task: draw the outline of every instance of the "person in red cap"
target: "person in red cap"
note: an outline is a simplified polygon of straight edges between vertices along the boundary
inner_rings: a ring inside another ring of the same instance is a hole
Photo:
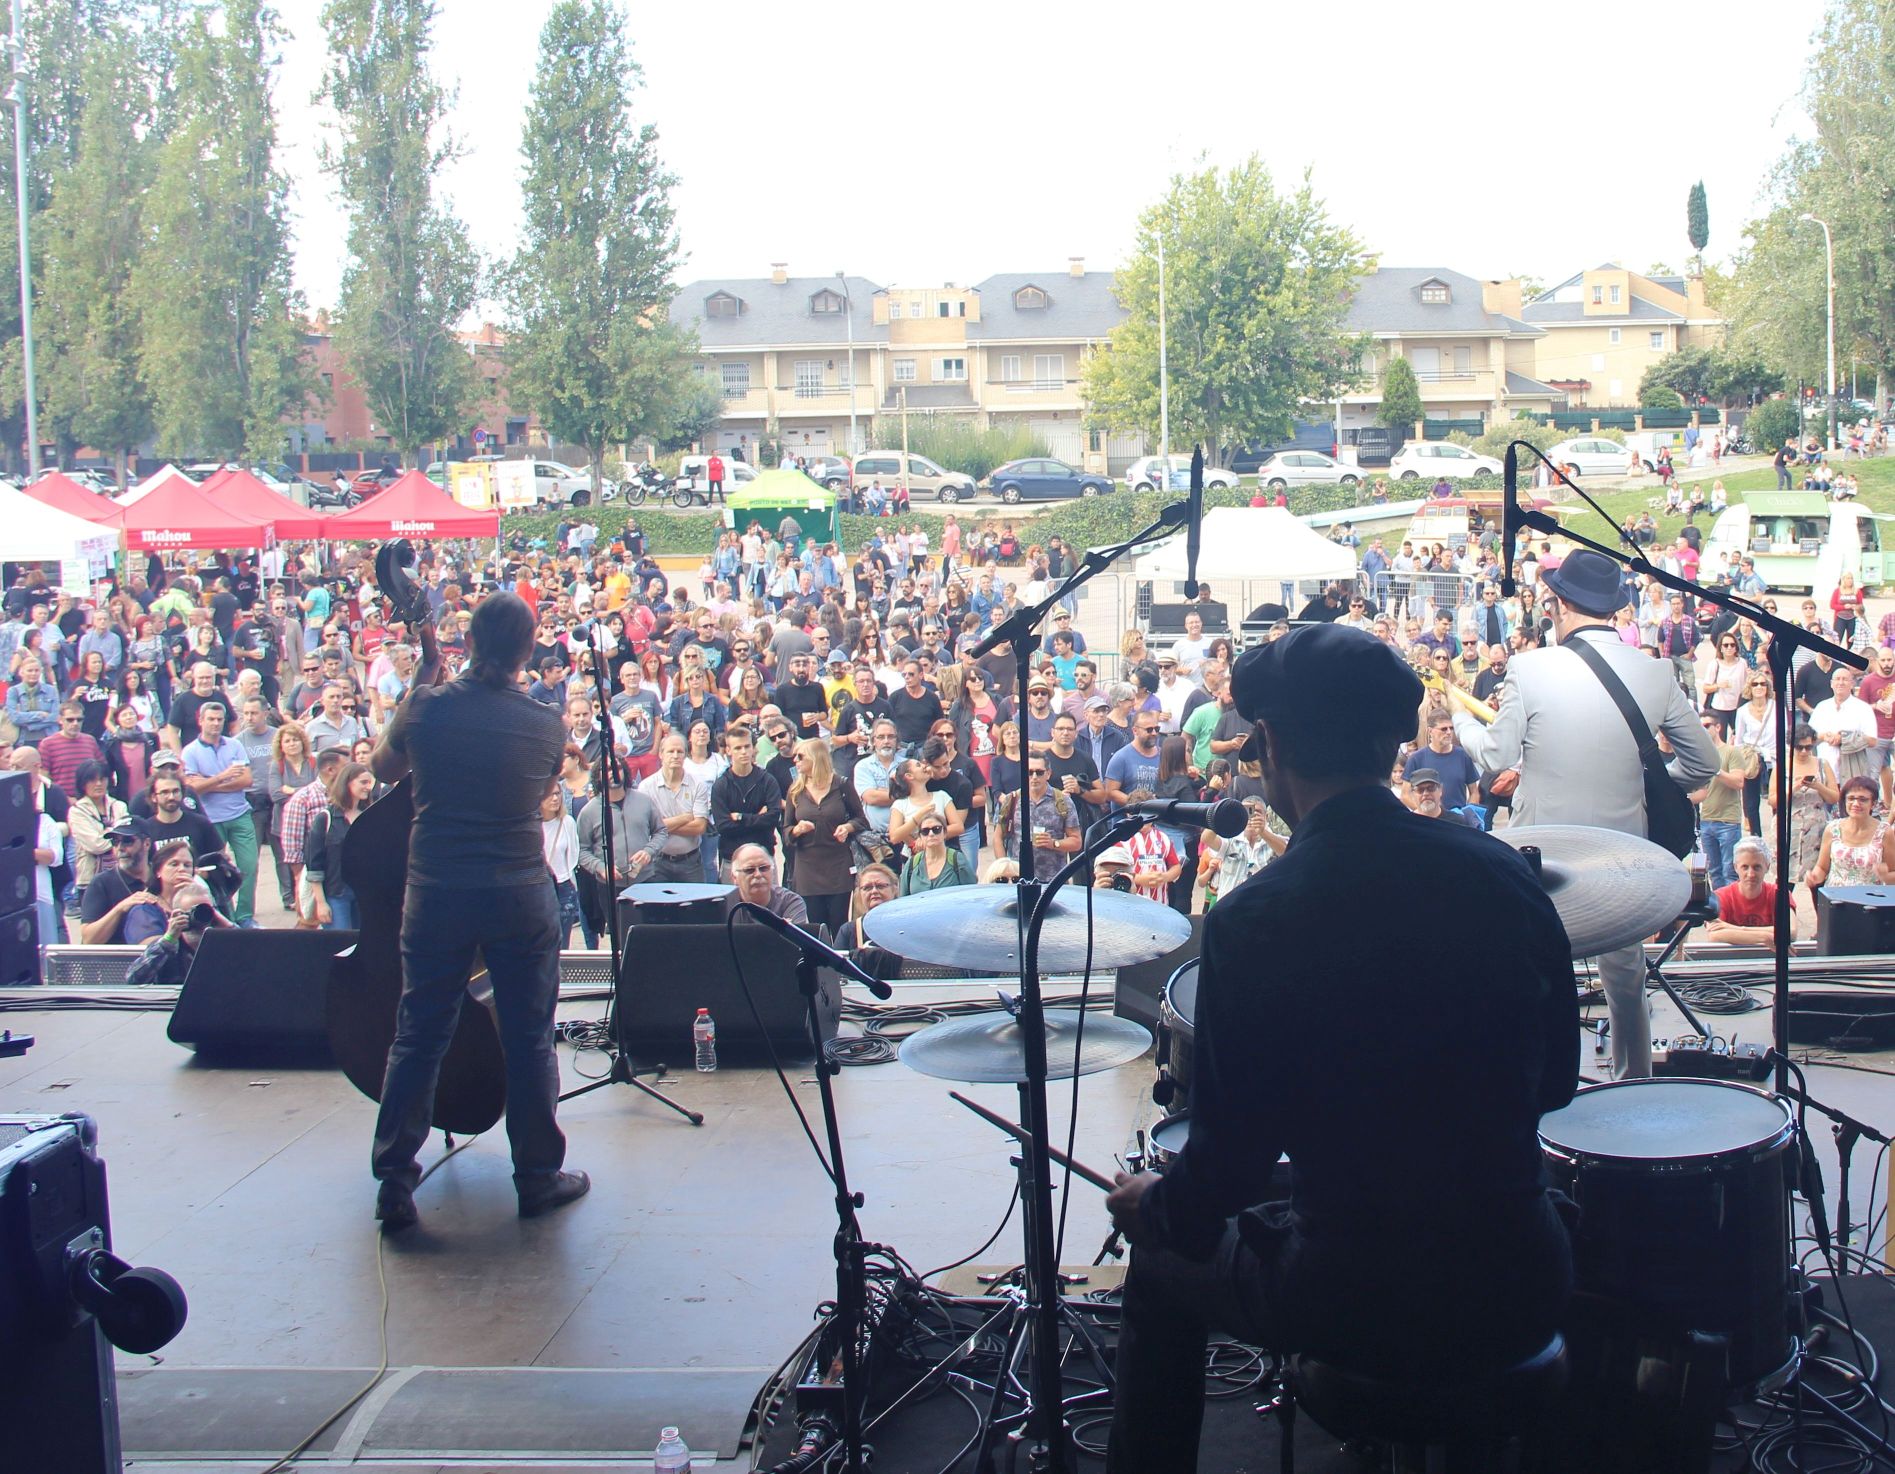
[[[1538,1119],[1572,1099],[1579,1064],[1578,1010],[1566,930],[1524,856],[1486,834],[1409,812],[1387,783],[1423,690],[1397,652],[1364,631],[1321,623],[1244,652],[1232,669],[1236,710],[1251,723],[1266,802],[1292,829],[1283,855],[1217,900],[1202,933],[1189,1139],[1162,1174],[1120,1175],[1107,1206],[1133,1246],[1125,1286],[1107,1469],[1115,1474],[1186,1474],[1197,1469],[1208,1329],[1281,1353],[1311,1350],[1371,1375],[1439,1363],[1473,1375],[1532,1356],[1551,1340],[1571,1287],[1568,1229],[1543,1185]],[[1378,923],[1360,888],[1364,865],[1426,879],[1440,895],[1479,896],[1490,922],[1479,967],[1443,949],[1415,949],[1404,930]],[[1293,1165],[1289,1202],[1268,1202],[1274,1166],[1286,1150]]]

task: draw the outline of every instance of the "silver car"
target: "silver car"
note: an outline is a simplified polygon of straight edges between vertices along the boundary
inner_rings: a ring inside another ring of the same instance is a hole
[[[1258,484],[1269,489],[1308,485],[1334,485],[1353,486],[1359,483],[1360,475],[1358,468],[1343,464],[1322,453],[1306,450],[1285,450],[1271,455],[1260,465],[1257,475]]]

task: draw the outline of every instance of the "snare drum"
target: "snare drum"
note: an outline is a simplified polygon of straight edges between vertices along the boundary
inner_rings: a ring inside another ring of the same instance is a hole
[[[1199,962],[1194,958],[1180,965],[1165,985],[1160,1003],[1157,1053],[1158,1081],[1153,1090],[1153,1101],[1162,1106],[1175,1106],[1181,1111],[1189,1107]]]
[[[1142,1169],[1163,1173],[1182,1150],[1189,1136],[1190,1112],[1186,1110],[1165,1116],[1153,1125],[1146,1134],[1146,1152],[1142,1162]],[[1290,1195],[1290,1160],[1287,1153],[1280,1155],[1272,1174],[1269,1186],[1262,1201],[1271,1202],[1287,1201]]]
[[[1581,1219],[1574,1237],[1575,1287],[1583,1299],[1603,1303],[1601,1324],[1672,1337],[1692,1331],[1728,1336],[1728,1380],[1733,1388],[1768,1382],[1793,1360],[1800,1319],[1792,1311],[1790,1199],[1791,1150],[1796,1139],[1791,1112],[1782,1101],[1757,1088],[1724,1081],[1659,1078],[1618,1081],[1582,1090],[1568,1106],[1541,1119],[1540,1138],[1552,1181],[1579,1204]]]

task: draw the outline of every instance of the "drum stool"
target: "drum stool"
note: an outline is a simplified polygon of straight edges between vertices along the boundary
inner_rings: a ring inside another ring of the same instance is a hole
[[[1298,1405],[1323,1429],[1344,1440],[1364,1440],[1389,1445],[1390,1467],[1397,1471],[1493,1470],[1496,1447],[1511,1436],[1526,1433],[1555,1406],[1568,1384],[1569,1364],[1564,1338],[1556,1332],[1541,1350],[1512,1366],[1469,1377],[1427,1375],[1408,1382],[1371,1375],[1307,1353],[1292,1359],[1286,1367],[1284,1393],[1276,1407],[1281,1436],[1280,1470],[1293,1474],[1293,1423]]]

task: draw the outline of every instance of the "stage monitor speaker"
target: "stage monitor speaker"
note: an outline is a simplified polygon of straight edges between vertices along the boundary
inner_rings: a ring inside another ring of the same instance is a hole
[[[622,928],[657,925],[722,925],[734,893],[734,887],[725,883],[645,882],[628,886],[619,893],[619,921]]]
[[[1895,887],[1877,886],[1825,887],[1817,891],[1818,952],[1825,956],[1862,955],[1895,952]]]
[[[167,1034],[174,1043],[192,1047],[208,1058],[305,1057],[327,1061],[326,994],[331,963],[337,954],[356,943],[355,931],[218,929],[204,933],[174,1008]]]
[[[95,1151],[95,1126],[86,1116],[0,1115],[0,1467],[57,1474],[101,1474],[121,1468],[113,1354],[92,1316],[83,1312],[72,1293],[67,1251],[111,1246],[104,1166]]]
[[[787,939],[761,926],[739,921],[736,926],[691,924],[631,927],[627,937],[616,999],[620,1028],[628,1050],[638,1064],[664,1063],[678,1070],[690,1068],[694,1055],[692,1027],[698,1008],[708,1008],[715,1023],[720,1063],[763,1064],[770,1060],[766,1037],[782,1060],[811,1061],[804,1000],[796,985],[797,949]],[[818,1022],[824,1042],[835,1036],[841,1013],[840,979],[832,971],[819,970]],[[733,935],[750,1001],[739,983],[728,937]]]
[[[11,987],[34,986],[43,982],[37,907],[30,901],[21,909],[0,912],[0,986]]]
[[[1113,1011],[1116,1016],[1137,1022],[1155,1030],[1164,987],[1180,966],[1198,956],[1201,947],[1204,917],[1200,914],[1190,917],[1191,935],[1188,941],[1156,960],[1117,969]]]
[[[37,880],[33,845],[22,839],[18,843],[0,844],[0,915],[35,905]]]
[[[29,775],[21,772],[0,771],[0,849],[23,844],[30,849],[37,836],[37,807],[33,801]]]

